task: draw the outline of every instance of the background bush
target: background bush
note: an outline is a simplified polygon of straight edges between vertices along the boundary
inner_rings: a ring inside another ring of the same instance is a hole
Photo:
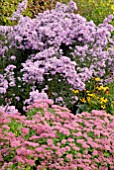
[[[104,18],[111,14],[114,14],[114,7],[113,0],[106,0],[108,1],[104,0],[74,0],[74,2],[76,2],[78,9],[77,13],[78,12],[81,15],[87,18],[88,21],[93,20],[96,25],[98,25],[98,24],[103,22]],[[67,3],[68,3],[68,0],[61,0],[62,2]]]

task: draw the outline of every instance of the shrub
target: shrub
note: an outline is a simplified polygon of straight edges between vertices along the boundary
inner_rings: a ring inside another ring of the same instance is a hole
[[[1,62],[0,65],[1,70],[0,77],[1,77],[0,82],[1,96],[0,101],[5,108],[7,104],[8,105],[13,105],[22,112],[23,106],[30,104],[39,98],[42,93],[41,98],[47,98],[47,96],[55,101],[55,102],[68,107],[71,108],[73,103],[77,100],[77,97],[73,94],[72,89],[78,89],[81,91],[85,89],[86,82],[90,79],[95,76],[100,76],[100,78],[104,80],[107,79],[109,72],[113,72],[114,63],[113,52],[114,54],[113,43],[113,37],[111,37],[111,33],[113,30],[113,26],[107,22],[109,22],[112,20],[113,16],[111,15],[105,19],[103,23],[97,26],[92,22],[87,22],[85,18],[77,14],[71,13],[77,9],[76,4],[71,0],[68,5],[62,4],[58,2],[55,9],[50,11],[48,10],[43,13],[40,13],[36,18],[32,19],[28,17],[24,17],[20,14],[26,6],[26,1],[23,1],[22,5],[20,4],[16,12],[13,14],[12,19],[18,19],[18,24],[14,26],[1,26],[0,29],[1,40],[0,47]]]
[[[0,120],[0,170],[11,169],[22,169],[29,170],[38,169],[42,170],[55,169],[59,170],[60,169],[76,170],[82,169],[87,170],[106,169],[114,169],[114,148],[113,144],[114,136],[114,131],[113,127],[114,123],[114,117],[107,114],[103,111],[97,111],[93,110],[90,114],[86,112],[73,116],[67,108],[52,104],[54,103],[50,100],[39,100],[33,104],[28,107],[28,111],[24,117],[19,114],[10,114],[10,115],[0,112],[1,119]]]

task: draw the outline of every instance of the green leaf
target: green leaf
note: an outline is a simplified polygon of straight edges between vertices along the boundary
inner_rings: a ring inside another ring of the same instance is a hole
[[[88,137],[89,137],[93,138],[94,136],[94,132],[89,132],[87,133]]]
[[[110,156],[110,152],[109,151],[105,151],[104,156],[105,158],[106,156],[106,158]]]

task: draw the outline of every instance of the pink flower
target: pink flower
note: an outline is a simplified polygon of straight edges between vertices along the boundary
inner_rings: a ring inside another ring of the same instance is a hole
[[[0,162],[3,162],[4,160],[1,154],[0,155]]]
[[[79,151],[80,149],[80,148],[76,146],[72,146],[72,149],[76,151]]]
[[[64,139],[61,141],[61,144],[65,144],[67,141],[68,140]]]
[[[77,136],[82,136],[82,133],[80,132],[76,132],[78,133],[72,133],[73,135],[79,137]]]
[[[25,140],[24,144],[32,147],[38,147],[39,145],[40,144],[32,142],[26,141]]]
[[[107,170],[109,169],[104,166],[99,169],[101,170]]]
[[[39,137],[35,135],[32,136],[28,139],[33,140],[39,139]]]
[[[7,130],[10,130],[10,127],[6,125],[4,125],[1,127]]]
[[[18,156],[19,155],[25,155],[23,156],[27,155],[31,155],[35,152],[33,150],[27,149],[23,147],[21,147],[22,148],[18,148],[16,151]]]
[[[11,140],[11,145],[10,143],[11,147],[16,148],[20,146],[21,146],[21,144],[19,140],[13,140],[12,142]]]
[[[20,156],[16,155],[14,159],[14,162],[16,159],[17,162],[24,163],[24,160],[22,156]]]
[[[29,132],[29,128],[26,128],[22,127],[21,130],[22,133],[25,137]]]
[[[41,153],[39,152],[43,152],[45,150],[41,147],[37,147],[39,148],[35,148],[35,151]]]
[[[68,138],[67,141],[70,142],[74,142],[74,139],[72,138]]]
[[[65,146],[66,151],[70,151],[70,147],[69,146]]]
[[[69,154],[65,157],[69,160],[72,161],[73,159],[73,158],[72,154]]]
[[[83,142],[82,145],[83,148],[90,148],[90,146],[85,142]]]
[[[92,155],[98,155],[98,151],[96,150],[95,149],[92,153]]]
[[[111,149],[109,145],[105,144],[104,148],[105,150],[109,150],[110,152]]]
[[[53,145],[53,139],[47,139],[47,142],[49,146]]]
[[[57,150],[56,153],[60,158],[63,154],[61,150]]]

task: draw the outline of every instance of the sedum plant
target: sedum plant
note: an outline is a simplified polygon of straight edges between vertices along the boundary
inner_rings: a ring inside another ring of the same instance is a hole
[[[12,170],[19,169],[32,170],[36,169],[43,170],[53,170],[51,169],[59,170],[63,169],[74,170],[79,170],[114,169],[114,133],[113,124],[114,126],[114,117],[108,114],[104,111],[98,111],[94,110],[90,113],[84,112],[81,114],[73,115],[67,108],[63,107],[53,104],[53,101],[48,99],[49,100],[40,100],[29,106],[25,117],[18,113],[14,114],[7,114],[0,110],[1,121],[0,122],[0,169],[3,170],[7,169]]]

